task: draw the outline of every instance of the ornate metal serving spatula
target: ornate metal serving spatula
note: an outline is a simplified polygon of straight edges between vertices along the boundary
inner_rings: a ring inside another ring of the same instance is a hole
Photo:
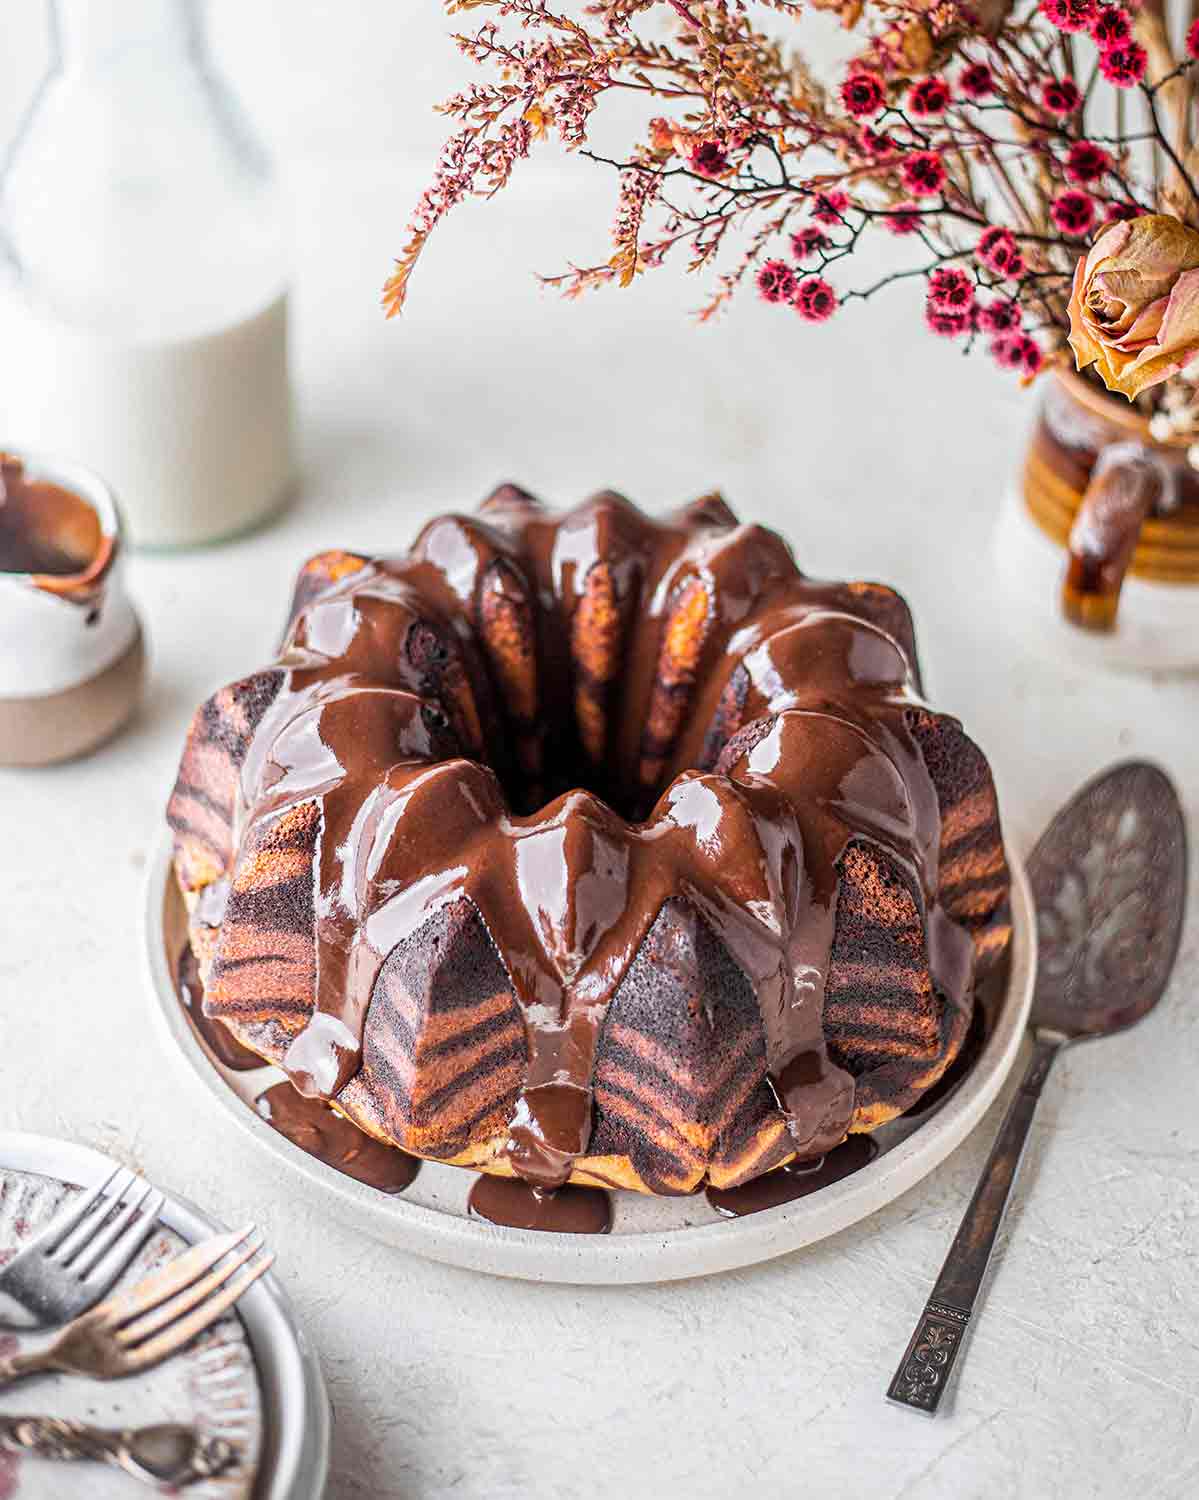
[[[1034,849],[1028,868],[1037,915],[1039,958],[1030,1022],[1034,1051],[926,1307],[886,1393],[890,1399],[929,1414],[936,1412],[959,1353],[1015,1178],[1041,1089],[1060,1050],[1074,1042],[1111,1035],[1142,1019],[1159,1002],[1178,953],[1186,901],[1187,843],[1183,813],[1173,785],[1163,772],[1147,762],[1129,762],[1116,767],[1087,784],[1055,818]]]

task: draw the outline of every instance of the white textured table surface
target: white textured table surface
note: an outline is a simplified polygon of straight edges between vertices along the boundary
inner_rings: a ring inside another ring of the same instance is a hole
[[[903,588],[915,611],[935,702],[961,715],[995,766],[1010,836],[1023,849],[1079,781],[1118,757],[1147,753],[1170,768],[1193,814],[1199,794],[1199,685],[1071,675],[1004,643],[988,577],[987,535],[1030,408],[1006,378],[923,335],[916,306],[902,295],[816,330],[748,300],[722,328],[698,331],[683,317],[698,288],[662,275],[626,294],[568,307],[538,294],[526,272],[600,247],[609,204],[579,196],[585,179],[533,172],[507,201],[465,213],[432,248],[403,327],[380,322],[375,294],[420,176],[384,160],[312,164],[295,176],[300,227],[296,346],[305,474],[295,507],[271,530],[215,552],[137,560],[133,577],[153,645],[153,686],[138,724],[94,759],[54,771],[0,774],[0,1126],[66,1135],[110,1150],[230,1221],[260,1220],[324,1361],[337,1411],[332,1497],[813,1495],[828,1500],[1192,1497],[1199,1488],[1199,1308],[1194,1259],[1199,1220],[1197,923],[1163,1008],[1136,1033],[1066,1057],[1048,1087],[981,1317],[948,1410],[935,1422],[886,1406],[881,1398],[993,1136],[994,1117],[942,1168],[876,1218],[799,1255],[718,1279],[631,1290],[572,1289],[490,1281],[387,1251],[307,1212],[165,1061],[149,1022],[137,947],[140,889],[189,713],[210,689],[261,661],[276,634],[295,565],[323,546],[402,546],[435,510],[472,503],[508,476],[560,502],[607,484],[658,507],[718,484],[744,516],[784,529],[809,572],[883,578]]]

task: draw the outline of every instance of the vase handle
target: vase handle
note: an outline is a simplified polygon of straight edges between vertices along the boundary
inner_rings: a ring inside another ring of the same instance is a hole
[[[1067,568],[1061,595],[1062,610],[1067,619],[1081,628],[1101,632],[1114,630],[1122,585],[1147,517],[1168,498],[1172,477],[1157,455],[1139,442],[1121,442],[1104,447],[1093,469],[1069,535]]]

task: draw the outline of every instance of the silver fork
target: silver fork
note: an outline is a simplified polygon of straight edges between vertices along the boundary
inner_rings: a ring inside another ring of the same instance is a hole
[[[108,1292],[152,1233],[165,1200],[163,1195],[125,1169],[115,1169],[108,1178],[70,1202],[32,1243],[19,1252],[0,1272],[0,1290],[25,1308],[39,1325],[65,1323],[93,1306]]]
[[[0,1357],[0,1388],[23,1376],[52,1371],[109,1379],[136,1373],[162,1361],[217,1321],[274,1262],[271,1253],[257,1258],[264,1245],[259,1231],[252,1226],[207,1240],[146,1277],[127,1293],[118,1294],[70,1323],[41,1348]]]

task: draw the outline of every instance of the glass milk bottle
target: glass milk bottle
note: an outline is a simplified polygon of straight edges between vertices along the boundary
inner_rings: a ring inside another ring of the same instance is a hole
[[[51,0],[53,62],[2,167],[0,206],[0,442],[84,462],[116,490],[134,544],[157,547],[197,544],[232,536],[268,516],[283,500],[291,473],[291,415],[287,371],[287,269],[283,215],[271,166],[209,59],[196,0]]]

